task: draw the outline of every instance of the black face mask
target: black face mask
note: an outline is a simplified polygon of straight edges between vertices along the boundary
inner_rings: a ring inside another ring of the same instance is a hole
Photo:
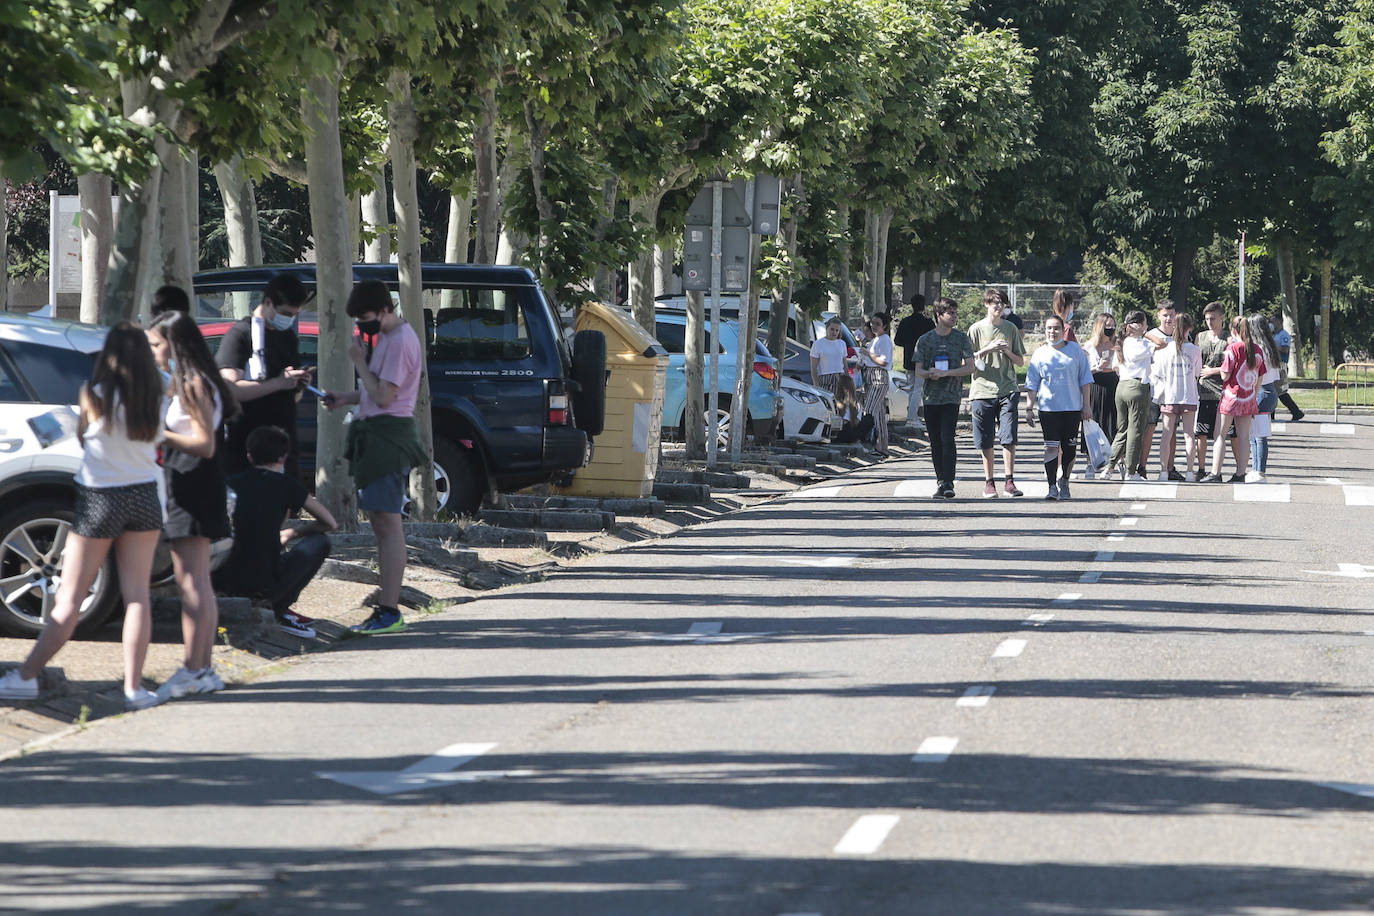
[[[373,320],[357,321],[355,323],[359,331],[368,336],[376,336],[381,330],[381,319],[371,319]]]

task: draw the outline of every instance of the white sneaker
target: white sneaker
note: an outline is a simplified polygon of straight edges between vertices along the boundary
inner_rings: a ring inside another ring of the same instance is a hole
[[[1185,475],[1185,482],[1194,483],[1198,482],[1199,477],[1197,471],[1188,471]]]
[[[190,695],[214,692],[223,689],[224,685],[222,681],[212,668],[193,671],[183,666],[158,688],[157,694],[162,700],[175,699]]]
[[[1156,479],[1159,482],[1169,482],[1170,480],[1169,475],[1167,470],[1162,470],[1159,474]]]
[[[1261,473],[1253,470],[1248,472],[1245,477],[1245,483],[1262,483],[1266,481],[1266,477]]]
[[[1132,473],[1123,479],[1127,481],[1132,482],[1148,482],[1148,478],[1137,473]]]
[[[124,690],[125,702],[125,708],[130,711],[146,709],[161,704],[166,699],[158,694],[140,687],[133,691]]]
[[[25,700],[36,699],[38,695],[38,679],[23,679],[19,669],[15,667],[0,677],[0,699],[15,700]]]

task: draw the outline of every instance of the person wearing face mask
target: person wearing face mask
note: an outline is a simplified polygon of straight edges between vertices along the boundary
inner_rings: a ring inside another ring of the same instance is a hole
[[[376,537],[381,578],[379,601],[369,619],[351,629],[362,636],[398,632],[406,628],[398,607],[407,553],[401,518],[410,470],[427,459],[413,417],[423,366],[423,355],[418,335],[397,311],[389,290],[381,281],[371,280],[356,284],[346,304],[346,313],[354,319],[359,332],[373,343],[369,356],[355,336],[347,353],[358,374],[359,389],[349,392],[325,392],[324,405],[328,409],[354,404],[359,406],[357,417],[349,426],[345,453],[358,493],[358,508],[366,512]]]
[[[1064,322],[1056,315],[1049,315],[1044,322],[1045,343],[1036,350],[1029,361],[1025,384],[1025,409],[1027,423],[1033,426],[1037,407],[1044,438],[1044,468],[1048,486],[1046,500],[1070,500],[1070,477],[1076,456],[1079,431],[1082,421],[1093,417],[1090,397],[1093,375],[1087,354],[1078,344],[1064,339]]]
[[[286,431],[293,441],[286,473],[298,478],[300,473],[295,454],[297,400],[311,380],[312,369],[299,368],[299,345],[295,325],[302,305],[308,297],[308,290],[296,276],[280,273],[271,277],[262,292],[262,300],[250,315],[234,324],[225,334],[215,358],[221,376],[232,385],[242,409],[241,417],[226,426],[226,459],[229,473],[237,473],[248,469],[247,437],[253,430],[265,426],[278,426]]]

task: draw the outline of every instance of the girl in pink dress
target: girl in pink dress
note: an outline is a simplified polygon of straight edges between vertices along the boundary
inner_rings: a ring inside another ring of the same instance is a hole
[[[1211,473],[1200,482],[1222,482],[1221,472],[1228,432],[1233,423],[1236,429],[1237,472],[1229,479],[1234,483],[1244,483],[1249,461],[1249,437],[1252,420],[1258,411],[1258,396],[1266,366],[1262,350],[1251,338],[1249,324],[1243,317],[1236,317],[1231,324],[1231,342],[1226,351],[1221,366],[1202,370],[1202,377],[1220,376],[1223,383],[1223,395],[1218,410],[1218,428],[1213,451]]]

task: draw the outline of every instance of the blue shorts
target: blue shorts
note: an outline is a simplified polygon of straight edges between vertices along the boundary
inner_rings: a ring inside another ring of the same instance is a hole
[[[1005,446],[1015,445],[1018,440],[1018,416],[1019,392],[1000,398],[986,398],[970,399],[970,406],[974,444],[975,448],[981,450],[994,447],[995,442]]]
[[[372,482],[358,491],[358,508],[364,511],[402,514],[405,503],[409,471],[390,473]]]

